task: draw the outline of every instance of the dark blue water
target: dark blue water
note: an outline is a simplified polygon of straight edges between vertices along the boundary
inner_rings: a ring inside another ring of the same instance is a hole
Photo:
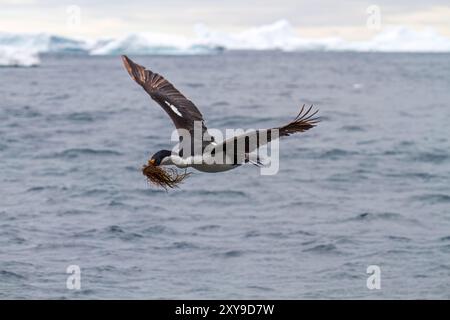
[[[167,193],[149,186],[139,170],[151,154],[161,149],[171,149],[172,124],[164,112],[129,78],[118,57],[44,56],[40,68],[0,68],[0,298],[377,298],[450,298],[450,54],[388,54],[236,52],[207,56],[165,57],[133,57],[138,62],[164,75],[198,105],[210,128],[264,128],[284,124],[295,116],[301,103],[313,104],[319,109],[323,120],[317,128],[282,140],[280,171],[276,176],[261,176],[257,168],[251,165],[221,174],[194,173],[180,188]],[[66,267],[76,264],[81,267],[81,291],[66,289]],[[367,290],[366,267],[377,264],[381,269],[381,290]]]

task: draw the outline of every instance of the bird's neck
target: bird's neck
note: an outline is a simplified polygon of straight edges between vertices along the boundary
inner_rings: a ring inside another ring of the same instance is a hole
[[[186,161],[189,159],[184,159],[177,155],[173,154],[171,155],[172,156],[166,157],[161,161],[161,165],[165,166],[174,165],[180,168],[185,168],[189,166],[189,161]]]
[[[202,156],[198,156],[192,157],[192,156],[185,158],[183,158],[177,155],[173,154],[169,157],[164,158],[162,162],[161,161],[161,165],[174,165],[178,167],[179,168],[186,168],[191,166],[194,164],[198,163],[202,163]]]

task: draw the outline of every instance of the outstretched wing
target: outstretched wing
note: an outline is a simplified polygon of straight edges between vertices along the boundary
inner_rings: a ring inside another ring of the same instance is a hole
[[[314,116],[318,113],[318,110],[312,112],[312,106],[306,110],[304,105],[303,105],[297,117],[291,122],[283,126],[270,129],[266,129],[254,130],[225,140],[214,147],[213,154],[220,157],[224,156],[225,161],[231,161],[235,164],[240,164],[247,161],[249,154],[255,151],[260,147],[279,137],[288,136],[294,133],[306,131],[316,126],[319,121],[319,118]]]
[[[151,71],[140,65],[135,63],[124,54],[122,58],[124,65],[130,75],[138,84],[142,86],[152,99],[156,101],[165,111],[169,115],[177,129],[184,129],[189,131],[191,136],[192,143],[194,139],[194,122],[197,121],[201,123],[202,135],[207,144],[215,140],[208,133],[202,115],[193,102],[188,99],[168,81],[160,75]]]

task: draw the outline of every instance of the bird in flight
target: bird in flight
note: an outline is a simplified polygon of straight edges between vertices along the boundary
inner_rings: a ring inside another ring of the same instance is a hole
[[[319,119],[315,116],[319,110],[312,112],[312,106],[308,108],[303,107],[293,121],[283,126],[267,129],[261,129],[237,135],[220,142],[216,142],[213,136],[209,134],[201,113],[192,101],[187,98],[162,76],[134,62],[125,55],[121,57],[125,67],[132,79],[138,83],[164,110],[168,114],[176,128],[180,137],[180,142],[177,151],[161,150],[154,154],[143,168],[143,173],[150,182],[165,189],[176,187],[191,173],[179,173],[173,166],[184,169],[191,167],[201,172],[221,172],[234,169],[246,163],[251,163],[258,166],[263,165],[262,160],[256,153],[260,147],[280,137],[288,136],[294,133],[303,132],[312,128],[318,123]]]

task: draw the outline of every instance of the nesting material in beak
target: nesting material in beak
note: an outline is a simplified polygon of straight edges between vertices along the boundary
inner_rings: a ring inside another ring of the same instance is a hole
[[[157,186],[165,189],[177,187],[183,180],[191,174],[185,171],[184,173],[179,173],[176,169],[172,168],[166,168],[164,169],[160,166],[155,166],[151,161],[146,165],[144,165],[142,170],[143,174],[147,177],[148,181]]]

